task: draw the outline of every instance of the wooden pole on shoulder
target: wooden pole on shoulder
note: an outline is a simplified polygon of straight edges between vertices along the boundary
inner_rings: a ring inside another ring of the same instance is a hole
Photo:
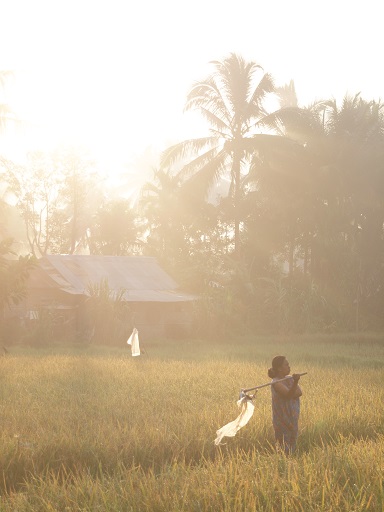
[[[289,379],[293,377],[292,376],[288,376],[281,379],[274,381],[276,382],[271,382],[254,387],[246,389],[242,389],[241,392],[245,393],[262,388],[269,386],[278,382],[281,382]],[[307,374],[307,372],[306,372],[302,373],[300,373],[296,375],[303,376]]]

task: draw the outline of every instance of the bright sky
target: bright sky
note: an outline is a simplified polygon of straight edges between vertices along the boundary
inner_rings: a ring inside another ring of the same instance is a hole
[[[131,165],[151,146],[159,150],[176,141],[198,133],[200,128],[182,113],[188,89],[194,81],[206,78],[208,61],[221,59],[234,52],[260,64],[275,77],[278,86],[294,79],[300,104],[305,105],[317,99],[334,97],[339,100],[348,92],[354,94],[360,91],[366,100],[384,98],[384,74],[382,70],[382,20],[377,0],[358,2],[354,0],[225,0],[73,0],[0,0],[0,70],[13,69],[17,75],[7,88],[6,100],[18,115],[30,123],[24,135],[16,140],[9,137],[0,140],[0,150],[48,149],[62,143],[73,143],[88,147],[98,160],[112,172],[120,172],[124,166]]]

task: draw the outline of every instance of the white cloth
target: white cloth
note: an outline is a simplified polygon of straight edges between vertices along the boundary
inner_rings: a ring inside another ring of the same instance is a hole
[[[139,338],[137,329],[135,328],[134,328],[132,333],[127,342],[128,345],[131,345],[131,350],[132,356],[139,356],[140,354]]]
[[[216,433],[217,437],[214,441],[215,445],[220,445],[223,437],[234,437],[239,430],[248,423],[253,414],[254,410],[254,406],[251,400],[247,397],[243,397],[237,401],[237,404],[240,409],[240,414],[236,419],[220,428]]]

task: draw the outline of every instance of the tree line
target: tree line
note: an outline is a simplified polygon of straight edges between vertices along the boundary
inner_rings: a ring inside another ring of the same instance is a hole
[[[154,255],[184,288],[201,296],[196,305],[197,335],[221,336],[228,333],[292,333],[346,330],[375,330],[383,328],[384,284],[383,232],[384,212],[384,133],[383,106],[380,101],[367,101],[358,94],[345,97],[340,105],[333,99],[316,102],[306,107],[299,106],[293,82],[283,87],[275,87],[273,77],[254,62],[247,62],[240,56],[232,54],[221,61],[213,62],[211,75],[193,85],[186,99],[186,110],[198,111],[206,123],[206,132],[199,138],[179,142],[162,153],[152,181],[143,186],[140,199],[134,206],[123,198],[111,200],[97,183],[92,161],[77,151],[62,150],[50,154],[30,153],[26,166],[18,166],[3,158],[1,176],[19,211],[31,254],[37,257],[50,253],[73,253],[85,251],[91,254],[129,255],[137,254]],[[4,199],[1,206],[4,215],[8,207]],[[4,224],[2,238],[7,234]]]

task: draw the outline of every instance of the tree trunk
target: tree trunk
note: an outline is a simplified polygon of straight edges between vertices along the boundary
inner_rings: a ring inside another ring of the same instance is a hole
[[[232,172],[232,176],[234,181],[234,243],[235,247],[234,252],[236,260],[239,259],[240,243],[240,225],[239,210],[241,198],[240,173],[240,158],[237,151],[234,151],[233,156]]]

